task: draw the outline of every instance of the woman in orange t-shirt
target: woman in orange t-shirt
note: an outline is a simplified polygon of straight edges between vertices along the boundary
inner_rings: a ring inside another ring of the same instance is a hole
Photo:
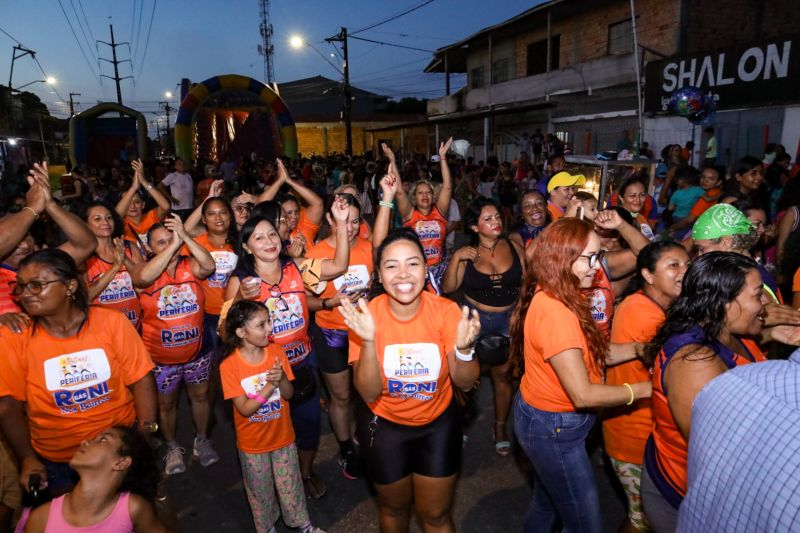
[[[516,437],[533,464],[536,477],[533,501],[525,521],[526,531],[547,530],[559,517],[565,531],[600,531],[602,527],[599,498],[591,463],[584,444],[596,420],[592,409],[622,405],[650,396],[651,385],[648,381],[612,386],[602,384],[602,373],[606,362],[620,362],[635,357],[633,350],[624,354],[615,349],[613,358],[608,355],[608,340],[593,319],[589,300],[583,292],[592,285],[602,257],[600,239],[589,222],[573,218],[563,218],[549,225],[533,243],[535,260],[530,265],[519,304],[512,319],[511,338],[512,362],[524,371],[514,406]]]
[[[427,180],[419,180],[414,183],[410,196],[406,194],[401,179],[396,195],[398,211],[404,226],[413,229],[418,236],[423,245],[431,281],[438,295],[447,264],[445,256],[445,241],[447,234],[448,216],[452,194],[452,179],[447,157],[447,153],[453,141],[452,137],[440,145],[438,154],[442,179],[442,187],[434,204],[434,184]],[[382,149],[390,161],[390,165],[396,166],[393,152],[384,144]],[[395,172],[398,177],[401,173]]]
[[[90,302],[94,305],[102,306],[122,312],[135,328],[139,328],[142,312],[138,294],[133,286],[130,271],[142,261],[142,256],[130,241],[123,240],[123,224],[121,218],[109,205],[97,202],[89,205],[86,214],[86,223],[97,239],[98,245],[93,255],[86,260],[86,279]]]
[[[687,490],[688,437],[691,429],[691,409],[696,395],[713,378],[736,366],[765,360],[763,354],[754,338],[766,343],[772,340],[795,345],[800,344],[800,326],[779,326],[765,328],[765,306],[770,301],[763,286],[758,263],[742,254],[727,252],[709,252],[694,260],[683,279],[681,294],[667,311],[665,321],[652,341],[644,350],[643,361],[653,367],[653,387],[652,406],[654,422],[652,432],[646,444],[641,489],[645,512],[655,532],[675,531],[677,523],[678,508]]]
[[[97,307],[90,307],[87,292],[74,261],[63,250],[47,249],[30,255],[21,262],[13,289],[33,324],[19,333],[15,327],[0,328],[0,423],[7,441],[19,459],[22,484],[27,489],[31,475],[38,474],[42,480],[42,488],[49,487],[50,495],[56,496],[70,490],[74,483],[73,473],[67,464],[81,443],[113,425],[133,426],[138,419],[141,431],[153,431],[156,418],[156,401],[155,386],[151,371],[153,364],[137,332],[121,313]]]
[[[351,331],[349,360],[353,367],[354,386],[368,406],[359,405],[357,427],[363,460],[378,493],[380,530],[385,531],[407,531],[412,513],[412,501],[426,531],[437,529],[455,531],[451,511],[463,443],[460,418],[453,400],[453,387],[468,389],[473,387],[481,372],[473,350],[481,327],[478,314],[425,290],[427,271],[423,246],[411,231],[402,229],[389,233],[377,251],[377,264],[381,287],[385,292],[371,301],[359,300],[358,309],[348,300],[343,300],[341,313]]]
[[[294,394],[292,369],[284,350],[273,342],[273,330],[270,319],[271,313],[263,303],[240,299],[229,309],[225,322],[226,354],[220,368],[225,399],[232,399],[237,445],[246,492],[257,532],[272,531],[281,514],[286,525],[306,533],[319,531],[311,524],[307,509],[288,401]]]
[[[134,169],[134,175],[131,185],[126,193],[122,196],[115,209],[118,215],[124,219],[125,225],[125,238],[137,244],[142,255],[146,256],[147,235],[151,226],[163,220],[172,205],[164,194],[145,179],[141,160],[134,160],[131,164]],[[144,211],[146,199],[142,192],[141,187],[151,196],[158,206],[146,212]]]
[[[688,269],[689,257],[682,245],[671,241],[662,241],[649,245],[639,252],[637,260],[637,272],[627,288],[628,295],[617,308],[611,331],[611,343],[646,343],[652,340],[659,326],[663,323],[665,310],[679,297],[684,275]],[[648,524],[641,503],[640,482],[646,441],[652,429],[653,419],[650,399],[643,399],[630,406],[622,406],[606,411],[603,423],[603,431],[605,450],[622,485],[628,500],[628,527],[647,532]],[[652,379],[650,372],[640,359],[607,367],[606,384],[613,385]]]
[[[175,440],[178,393],[182,382],[186,382],[188,395],[192,403],[192,413],[196,430],[193,455],[204,467],[217,461],[218,457],[206,435],[210,415],[209,386],[211,355],[200,351],[203,334],[203,319],[204,295],[198,282],[215,272],[215,263],[211,254],[188,235],[179,217],[174,214],[168,217],[164,224],[157,223],[148,230],[148,246],[155,255],[148,261],[137,265],[131,273],[135,288],[139,288],[143,312],[142,323],[142,337],[156,365],[155,372],[158,395],[160,429],[167,442],[166,475],[185,472],[184,451]],[[179,254],[184,243],[191,254],[190,258]]]

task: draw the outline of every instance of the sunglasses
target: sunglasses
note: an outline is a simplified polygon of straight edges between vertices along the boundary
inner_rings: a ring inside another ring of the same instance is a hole
[[[589,268],[592,269],[598,266],[602,260],[604,256],[605,251],[602,250],[596,253],[587,255],[580,255],[579,257],[585,258],[588,260]]]
[[[62,280],[56,279],[57,280],[43,281],[34,280],[27,283],[23,283],[15,281],[10,282],[9,286],[12,295],[19,296],[23,294],[26,289],[33,295],[37,295],[41,293],[45,287],[53,283],[62,282]]]

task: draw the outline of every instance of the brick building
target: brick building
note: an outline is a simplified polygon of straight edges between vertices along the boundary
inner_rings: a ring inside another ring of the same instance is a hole
[[[555,134],[578,154],[592,154],[617,147],[623,130],[629,130],[634,140],[639,130],[636,67],[637,55],[643,88],[652,82],[644,77],[648,64],[722,48],[748,46],[753,42],[796,32],[792,25],[792,6],[788,0],[757,2],[746,0],[635,0],[635,24],[640,54],[634,54],[633,25],[630,0],[553,0],[537,5],[508,20],[480,30],[462,40],[438,49],[425,71],[445,73],[446,96],[428,102],[428,116],[432,139],[451,135],[469,140],[476,159],[492,152],[502,159],[514,159],[526,142],[524,134],[532,134],[536,129]],[[691,138],[692,128],[686,118],[660,117],[652,108],[644,125],[644,137],[656,150],[668,142],[685,142]],[[782,108],[757,115],[740,114],[726,118],[729,110],[716,115],[730,122],[724,129],[745,118],[766,127],[778,141],[794,134],[785,131],[791,117]],[[449,73],[467,74],[466,86],[455,92],[450,91]],[[725,147],[731,154],[753,148],[753,143],[733,142],[735,135],[730,135],[731,144]],[[753,94],[757,106],[771,103]]]

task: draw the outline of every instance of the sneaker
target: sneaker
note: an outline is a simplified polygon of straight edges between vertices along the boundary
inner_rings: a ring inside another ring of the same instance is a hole
[[[212,446],[211,440],[207,438],[196,436],[194,440],[193,459],[199,462],[201,466],[206,467],[218,462],[219,456]]]
[[[164,458],[165,464],[165,471],[166,475],[172,475],[186,472],[186,467],[183,458],[185,452],[184,448],[175,446],[169,449]]]
[[[355,450],[351,450],[340,455],[339,463],[342,468],[342,474],[348,479],[353,480],[358,479],[361,475],[361,469],[360,462],[356,453]]]

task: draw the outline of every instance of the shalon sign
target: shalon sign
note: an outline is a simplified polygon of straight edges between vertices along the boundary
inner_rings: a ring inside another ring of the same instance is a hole
[[[656,113],[668,111],[669,98],[676,89],[686,86],[697,86],[713,94],[720,108],[746,107],[798,100],[797,84],[800,79],[800,38],[783,38],[744,47],[724,50],[705,54],[652,62],[647,65],[646,76],[645,106],[647,111]]]

